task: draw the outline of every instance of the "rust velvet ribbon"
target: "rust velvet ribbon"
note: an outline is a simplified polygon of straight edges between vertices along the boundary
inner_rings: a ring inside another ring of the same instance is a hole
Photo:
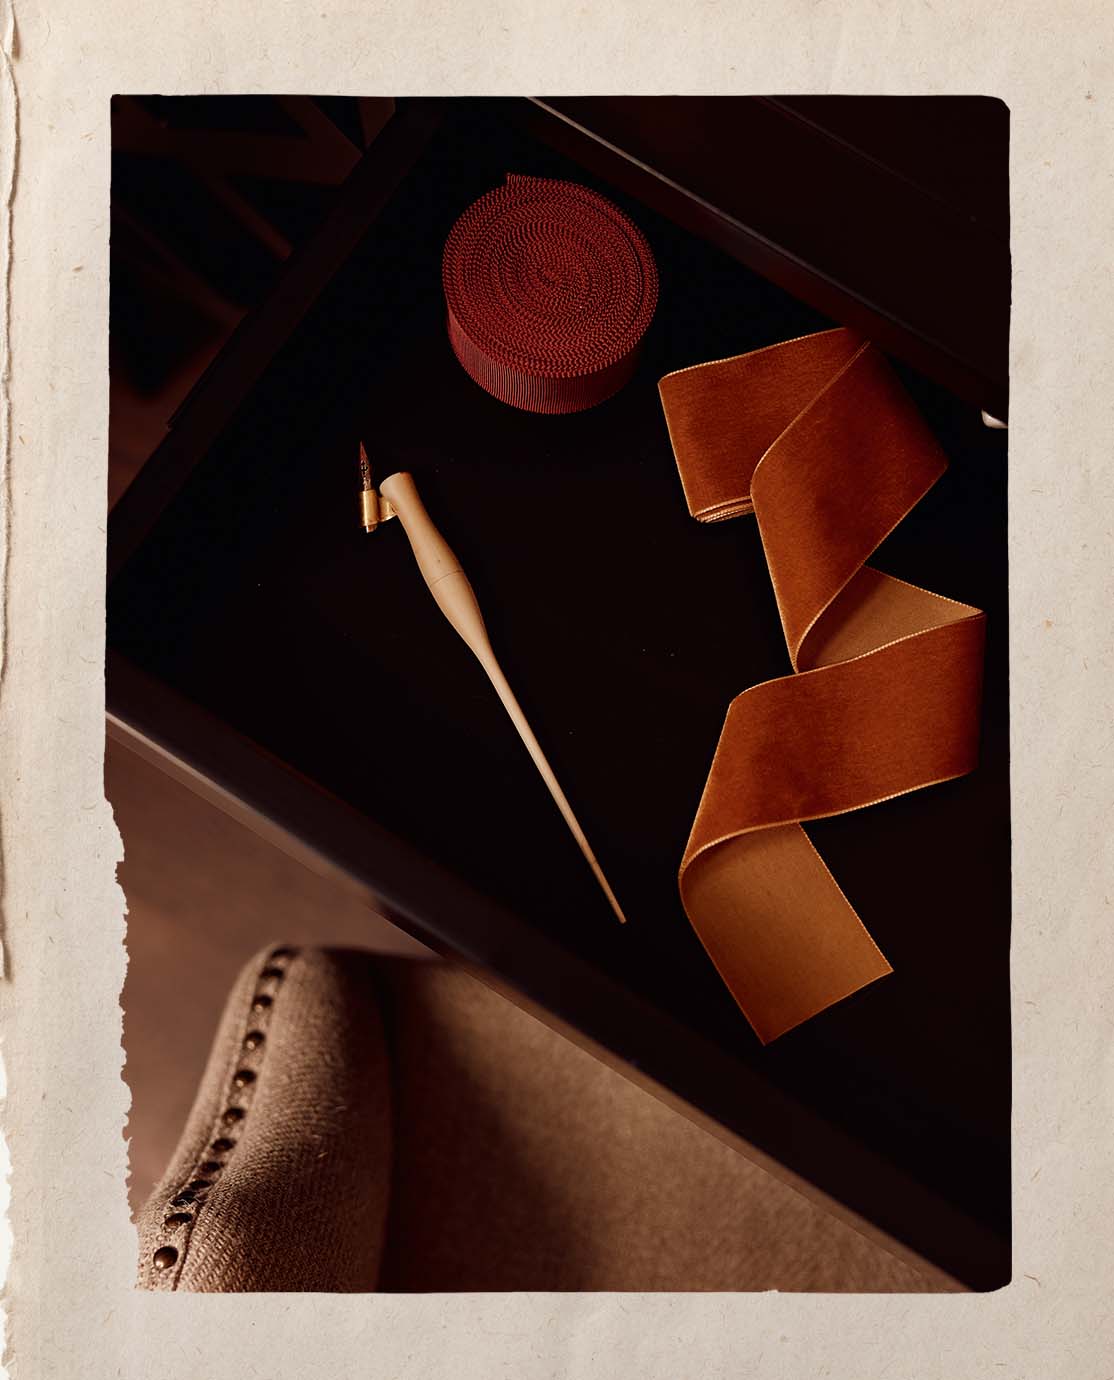
[[[481,197],[460,216],[445,245],[442,272],[450,343],[461,364],[474,381],[502,402],[530,411],[554,414],[581,411],[605,400],[625,384],[634,370],[642,337],[655,311],[658,279],[654,258],[642,233],[614,204],[591,190],[567,181],[510,175],[504,184]]]
[[[679,872],[680,895],[693,927],[759,1038],[764,1044],[892,970],[800,826],[801,822],[851,811],[969,772],[976,765],[985,617],[980,611],[890,577],[864,562],[942,474],[947,463],[936,441],[878,350],[843,327],[666,375],[659,389],[689,511],[698,521],[717,521],[753,511],[756,517],[794,673],[747,689],[731,702]]]

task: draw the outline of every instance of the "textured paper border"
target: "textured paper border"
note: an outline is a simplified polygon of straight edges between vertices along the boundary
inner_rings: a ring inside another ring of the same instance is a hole
[[[1111,20],[1103,3],[884,4],[797,0],[760,8],[752,3],[468,4],[141,4],[134,0],[19,0],[4,12],[6,61],[0,91],[0,177],[14,175],[10,355],[0,406],[5,459],[5,655],[0,691],[0,835],[5,976],[1,986],[15,1253],[8,1282],[9,1366],[16,1377],[409,1377],[776,1377],[1109,1380],[1114,1370],[1109,1234],[1114,1208],[1108,1149],[1112,1109],[1109,974],[1112,743],[1109,549],[1114,492],[1109,426],[1114,276],[1111,272]],[[903,1297],[747,1295],[164,1296],[133,1291],[135,1237],[125,1206],[120,990],[125,969],[123,899],[113,877],[121,846],[102,789],[109,98],[113,92],[301,92],[467,94],[549,92],[972,93],[1000,96],[1011,106],[1015,297],[1010,464],[1014,805],[1015,1281],[993,1295]]]

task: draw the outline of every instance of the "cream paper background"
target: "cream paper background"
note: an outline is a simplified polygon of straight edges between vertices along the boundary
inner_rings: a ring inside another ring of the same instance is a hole
[[[786,0],[761,8],[751,2],[471,3],[167,3],[163,0],[18,0],[6,14],[0,176],[14,177],[10,333],[0,424],[7,464],[5,654],[0,692],[0,832],[5,979],[0,983],[15,1252],[7,1288],[10,1373],[25,1378],[427,1377],[715,1377],[1098,1380],[1114,1377],[1110,1237],[1114,1219],[1110,999],[1112,717],[1109,559],[1114,475],[1110,436],[1114,131],[1110,22],[1101,3]],[[1010,464],[1015,886],[1015,1281],[993,1295],[914,1297],[743,1295],[170,1296],[134,1292],[134,1235],[126,1209],[120,991],[125,969],[123,898],[113,876],[122,849],[102,790],[109,99],[112,92],[517,93],[532,91],[978,93],[1002,96],[1011,107],[1015,296]]]

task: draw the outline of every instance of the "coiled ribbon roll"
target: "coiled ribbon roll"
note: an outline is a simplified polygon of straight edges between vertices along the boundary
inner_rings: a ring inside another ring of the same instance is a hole
[[[755,512],[794,674],[746,689],[730,705],[679,873],[680,894],[690,921],[746,1017],[765,1043],[892,970],[803,831],[800,822],[846,812],[967,773],[976,765],[985,617],[980,611],[887,576],[864,561],[944,472],[947,460],[878,350],[842,328],[668,375],[659,388],[689,510],[701,522]]]
[[[556,414],[583,410],[610,398],[630,377],[656,305],[658,280],[652,253],[642,233],[616,206],[595,192],[571,182],[509,174],[505,184],[482,196],[461,215],[447,240],[443,258],[443,278],[450,342],[463,368],[483,388],[501,401],[529,411]]]

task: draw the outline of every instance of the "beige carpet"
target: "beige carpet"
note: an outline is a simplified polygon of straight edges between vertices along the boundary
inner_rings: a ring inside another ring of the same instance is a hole
[[[531,1270],[539,1288],[723,1288],[921,1292],[949,1287],[935,1271],[918,1270],[858,1232],[468,976],[423,965],[397,967],[395,1033],[401,1079],[389,1253],[382,1284],[399,1289],[509,1288]],[[323,946],[356,946],[413,958],[425,952],[331,879],[316,875],[117,744],[109,742],[105,783],[126,848],[119,876],[129,903],[129,968],[124,992],[126,1073],[132,1091],[130,1195],[134,1208],[143,1202],[169,1162],[188,1115],[226,997],[241,965],[264,945],[277,941]],[[486,1231],[499,1241],[487,1264],[479,1258]],[[503,1055],[492,1059],[491,1030]]]

